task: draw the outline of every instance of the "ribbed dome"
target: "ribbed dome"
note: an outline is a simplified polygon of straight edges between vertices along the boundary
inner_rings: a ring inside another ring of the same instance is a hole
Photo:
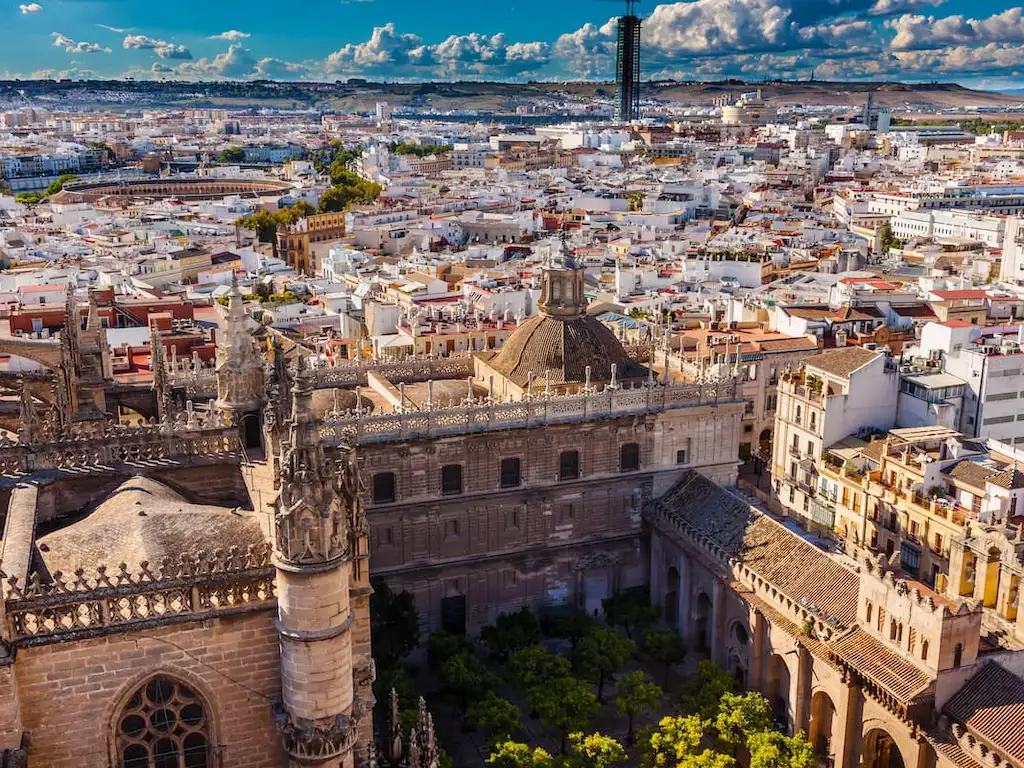
[[[619,380],[644,377],[647,370],[632,361],[612,331],[596,319],[584,314],[563,318],[540,314],[528,319],[510,335],[503,347],[490,361],[489,366],[521,387],[527,384],[531,372],[536,376],[537,385],[541,385],[548,371],[552,385],[585,382],[587,365],[591,368],[590,378],[593,383],[610,382],[612,364],[617,365],[617,376]]]

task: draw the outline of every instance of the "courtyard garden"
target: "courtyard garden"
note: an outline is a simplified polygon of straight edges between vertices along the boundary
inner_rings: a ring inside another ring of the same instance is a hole
[[[799,733],[792,737],[773,729],[770,704],[760,694],[740,692],[733,676],[685,647],[677,630],[659,625],[660,611],[641,593],[627,593],[604,600],[600,619],[572,609],[559,609],[537,614],[527,609],[501,615],[474,638],[437,631],[421,639],[414,600],[408,593],[394,593],[378,582],[372,604],[374,657],[377,665],[375,721],[383,768],[397,768],[405,759],[421,696],[432,714],[440,748],[438,768],[604,768],[635,765],[650,768],[809,768],[817,762],[809,742]],[[401,734],[396,746],[390,734]]]

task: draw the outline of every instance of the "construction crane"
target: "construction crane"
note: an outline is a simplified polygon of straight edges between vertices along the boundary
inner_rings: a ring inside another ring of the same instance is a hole
[[[639,117],[640,97],[639,93],[640,71],[640,45],[641,19],[636,13],[636,6],[639,0],[625,0],[626,14],[618,18],[616,73],[616,88],[615,121],[621,124],[629,124]],[[623,0],[601,0],[605,2],[623,2]]]

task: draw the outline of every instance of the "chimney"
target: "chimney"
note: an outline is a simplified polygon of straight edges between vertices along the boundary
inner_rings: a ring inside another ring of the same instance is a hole
[[[835,341],[837,347],[842,347],[846,346],[847,340],[847,333],[844,329],[840,328],[835,333]]]

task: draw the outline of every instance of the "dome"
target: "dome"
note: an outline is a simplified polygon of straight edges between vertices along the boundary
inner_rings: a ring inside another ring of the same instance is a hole
[[[538,384],[543,383],[547,371],[552,385],[586,382],[586,367],[591,367],[590,380],[595,383],[611,381],[611,364],[617,365],[616,376],[619,380],[646,377],[646,370],[631,360],[613,332],[596,318],[583,314],[564,318],[540,314],[526,320],[510,335],[503,347],[489,362],[490,367],[519,386],[526,386],[531,372],[535,375]]]

